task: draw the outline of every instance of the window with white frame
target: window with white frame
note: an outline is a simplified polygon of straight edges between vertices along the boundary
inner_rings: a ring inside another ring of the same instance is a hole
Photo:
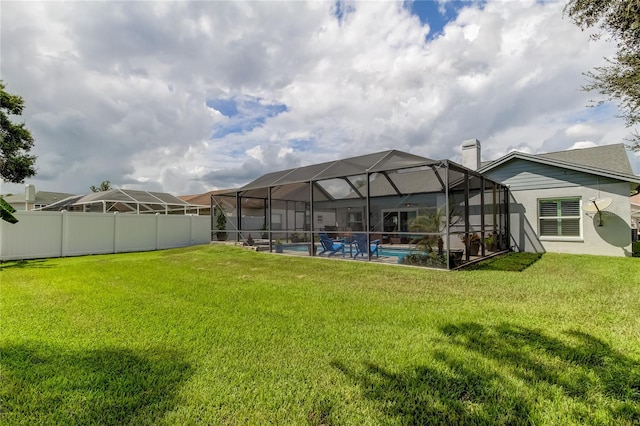
[[[538,231],[540,237],[581,237],[581,197],[575,197],[573,198],[545,199],[538,200],[538,218],[539,226]]]

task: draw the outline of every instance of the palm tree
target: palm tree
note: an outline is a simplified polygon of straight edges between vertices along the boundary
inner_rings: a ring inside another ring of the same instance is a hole
[[[436,233],[440,234],[446,226],[445,217],[445,205],[434,210],[419,215],[414,219],[409,222],[409,228],[411,231],[425,233]],[[424,235],[417,243],[417,248],[426,252],[431,251],[434,244],[437,244],[438,250],[438,254],[442,254],[444,244],[441,235]],[[460,216],[452,208],[449,213],[449,226],[455,225],[460,220]]]
[[[0,219],[7,222],[14,224],[18,222],[18,221],[12,213],[15,213],[16,210],[0,196]]]
[[[106,180],[101,183],[99,187],[91,186],[90,185],[90,190],[93,192],[101,192],[108,191],[112,189],[111,182],[107,180]]]

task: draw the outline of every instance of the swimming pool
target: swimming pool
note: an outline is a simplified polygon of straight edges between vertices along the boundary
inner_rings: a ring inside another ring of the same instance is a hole
[[[415,251],[404,249],[396,249],[381,247],[379,247],[379,255],[384,256],[402,258],[410,254],[415,253]],[[288,251],[303,252],[308,252],[308,244],[284,244],[284,250]],[[348,257],[350,253],[348,244],[345,248],[345,253]],[[352,248],[352,253],[355,254],[355,245]]]
[[[402,249],[392,249],[380,247],[379,250],[379,255],[381,256],[385,256],[404,257],[410,254],[415,253],[415,251],[413,251]]]

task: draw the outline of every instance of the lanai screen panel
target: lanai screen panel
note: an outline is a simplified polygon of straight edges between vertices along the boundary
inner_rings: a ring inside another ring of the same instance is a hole
[[[271,189],[271,196],[272,200],[297,201],[303,201],[308,202],[310,195],[309,182],[299,182],[301,183],[296,183],[281,185],[276,186]]]
[[[276,184],[280,180],[284,178],[287,174],[291,173],[293,169],[287,170],[269,173],[262,176],[258,178],[246,185],[238,190],[242,192],[251,190],[267,188]]]
[[[430,166],[421,166],[412,168],[396,170],[387,173],[391,180],[398,189],[401,194],[415,194],[439,192],[445,193],[446,171],[446,167],[437,168]]]
[[[325,193],[335,200],[342,200],[356,198],[361,198],[366,195],[366,181],[364,176],[362,176],[362,180],[358,182],[357,178],[354,182],[351,178],[338,178],[319,181],[317,183],[318,186],[323,189]]]
[[[448,205],[449,203],[449,223],[448,236],[449,240],[446,244],[453,249],[464,249],[464,245],[461,240],[461,237],[465,232],[466,223],[467,219],[465,213],[466,209],[465,194],[464,188],[466,183],[464,171],[451,165],[448,170],[449,191]]]
[[[438,162],[427,158],[414,155],[398,151],[390,151],[380,161],[369,168],[370,172],[388,171],[428,164],[437,164]]]

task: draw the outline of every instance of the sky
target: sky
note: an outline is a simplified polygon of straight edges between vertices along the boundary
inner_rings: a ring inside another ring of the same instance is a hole
[[[37,176],[26,180],[38,190],[82,194],[107,179],[116,187],[185,195],[242,186],[264,173],[390,149],[395,149],[431,158],[461,161],[461,142],[474,138],[482,142],[482,161],[493,160],[514,150],[536,153],[625,142],[630,133],[612,102],[589,108],[599,95],[582,91],[584,72],[605,64],[604,58],[614,53],[615,45],[605,39],[595,42],[563,15],[563,1],[253,1],[3,2],[0,11],[0,76],[9,92],[24,97],[25,111],[13,120],[26,123],[35,139]],[[0,193],[21,193],[25,186],[3,183]],[[640,174],[640,154],[629,154],[635,173]]]

